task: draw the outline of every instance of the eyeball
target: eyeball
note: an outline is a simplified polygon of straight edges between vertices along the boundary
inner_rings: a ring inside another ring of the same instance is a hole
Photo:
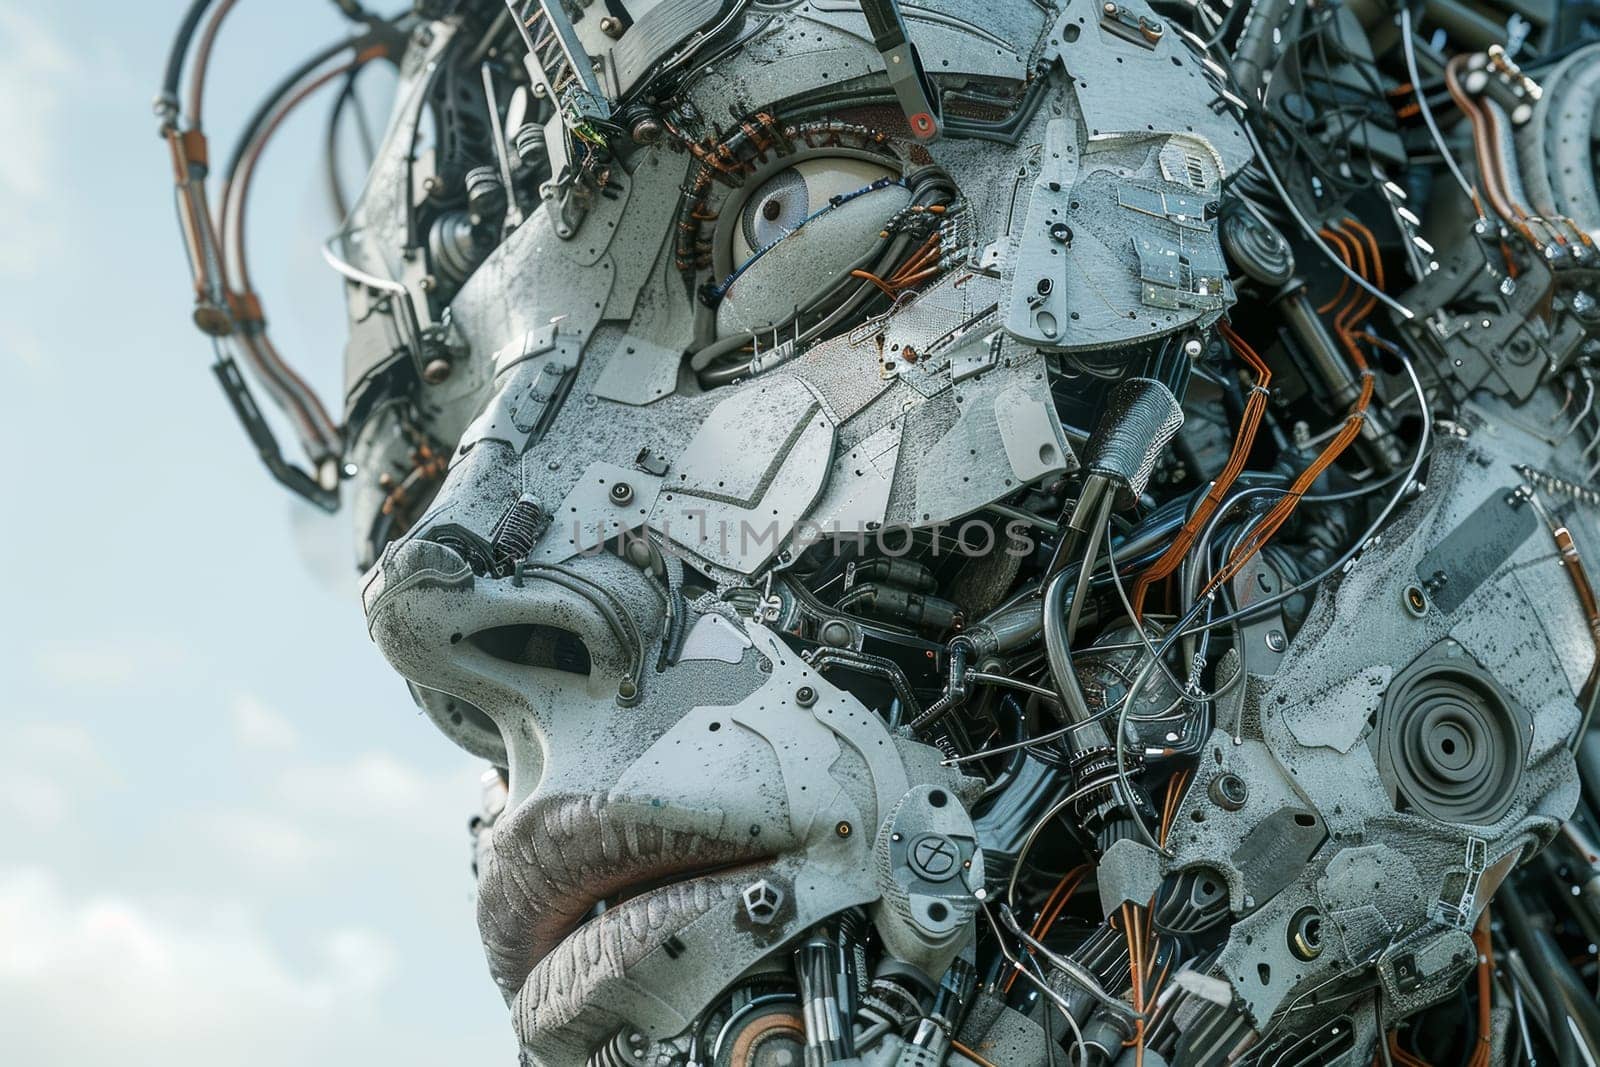
[[[897,170],[871,161],[845,157],[813,157],[778,171],[753,189],[736,210],[722,236],[725,270],[718,288],[717,325],[719,337],[765,328],[797,314],[800,304],[822,292],[882,245],[880,234],[886,222],[909,203],[910,195]]]
[[[808,186],[798,167],[791,167],[780,172],[766,181],[746,203],[741,213],[739,234],[744,245],[735,249],[735,260],[767,249],[798,227],[810,213]]]
[[[739,223],[732,240],[731,259],[735,268],[777,244],[798,230],[812,215],[826,207],[832,198],[853,194],[880,180],[899,178],[898,173],[880,164],[853,158],[831,157],[804,160],[774,174],[752,192],[740,210]]]

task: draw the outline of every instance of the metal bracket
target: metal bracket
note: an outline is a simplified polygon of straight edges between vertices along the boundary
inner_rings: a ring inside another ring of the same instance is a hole
[[[890,84],[916,138],[925,143],[939,138],[941,130],[941,118],[937,95],[923,68],[916,47],[910,40],[897,0],[862,0],[861,6],[874,40],[874,45],[883,59]]]

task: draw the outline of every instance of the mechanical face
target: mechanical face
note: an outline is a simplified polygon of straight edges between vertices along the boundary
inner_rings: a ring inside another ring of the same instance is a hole
[[[1419,78],[1408,13],[1401,46],[1375,54],[1379,19],[1336,5],[1248,4],[1248,20],[1131,2],[422,0],[415,13],[365,31],[401,71],[395,109],[362,193],[327,250],[350,299],[345,427],[322,426],[231,288],[213,300],[198,258],[203,323],[234,331],[249,366],[302,420],[317,475],[274,471],[324,503],[343,477],[359,532],[370,635],[444,734],[494,767],[475,847],[481,937],[529,1065],[1368,1064],[1381,1044],[1395,1061],[1491,1063],[1492,1020],[1546,1012],[1541,1046],[1572,1063],[1566,1011],[1600,1048],[1582,988],[1531,977],[1600,931],[1600,869],[1576,772],[1600,687],[1600,609],[1582,563],[1595,539],[1592,474],[1600,208],[1541,170],[1562,125],[1505,50],[1446,62],[1441,84],[1470,120],[1448,135],[1395,109]],[[1405,188],[1444,183],[1452,137],[1471,140],[1484,195],[1443,203],[1425,239]],[[1523,866],[1573,886],[1573,915],[1529,911],[1540,884]],[[1600,86],[1600,51],[1563,60],[1560,83]],[[230,362],[221,375],[242,415],[254,410]],[[1518,948],[1518,972],[1495,969],[1495,946]]]
[[[1176,332],[1214,320],[1229,293],[1214,224],[1222,175],[1247,156],[1234,120],[1197,107],[1182,126],[1116,128],[1125,116],[1052,75],[1027,84],[1052,22],[1033,4],[1013,4],[977,21],[942,16],[920,60],[971,87],[973,115],[1004,110],[1010,130],[945,111],[949,136],[925,145],[874,73],[880,56],[860,10],[807,7],[746,12],[737,45],[682,79],[671,107],[645,118],[655,142],[606,158],[561,114],[543,125],[545,151],[568,139],[570,182],[548,178],[539,205],[460,280],[434,331],[449,374],[434,386],[432,435],[456,440],[437,493],[378,559],[365,591],[373,637],[450,735],[506,770],[507,799],[480,849],[480,920],[491,963],[533,1062],[577,1063],[622,1030],[657,1043],[691,1031],[736,978],[781,960],[795,938],[854,909],[868,909],[890,958],[932,983],[971,942],[984,861],[966,809],[981,791],[920,737],[892,727],[923,715],[900,662],[934,654],[957,609],[922,563],[904,564],[915,585],[901,611],[898,572],[856,588],[876,601],[867,622],[798,619],[804,585],[787,576],[826,555],[811,539],[924,531],[1076,467],[1075,452],[1053,410],[1045,355],[997,328],[1007,318],[1075,349],[1136,345],[1120,358],[1137,365],[1172,347]],[[388,256],[383,206],[412,127],[403,105],[344,244]],[[461,52],[469,18],[430,25],[400,99],[420,102]],[[1164,84],[1203,85],[1199,59],[1171,42],[1106,45]],[[886,716],[834,681],[866,670],[897,709]],[[996,529],[980,521],[965,536],[988,544],[963,570],[992,566]],[[1087,288],[1101,293],[1089,315],[1058,310]],[[643,14],[611,55],[650,39]],[[377,416],[366,447],[393,447]],[[866,544],[863,568],[895,561]],[[528,113],[532,96],[517,88],[508,107]],[[1095,277],[1108,262],[1126,282]]]

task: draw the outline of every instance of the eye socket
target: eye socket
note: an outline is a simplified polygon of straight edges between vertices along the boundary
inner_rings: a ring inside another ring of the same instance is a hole
[[[771,176],[751,193],[741,209],[737,227],[732,237],[731,260],[735,268],[781,241],[835,197],[851,195],[882,179],[898,179],[898,172],[877,163],[851,158],[832,157],[803,160]]]
[[[797,168],[791,167],[770,178],[746,203],[741,213],[739,235],[743,240],[743,246],[735,249],[735,259],[764,250],[774,244],[796,228],[809,214],[809,192],[806,181]]]

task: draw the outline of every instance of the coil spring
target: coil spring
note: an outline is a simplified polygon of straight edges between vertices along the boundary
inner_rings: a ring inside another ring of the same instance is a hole
[[[645,1056],[649,1043],[645,1036],[635,1031],[625,1028],[616,1033],[589,1056],[586,1067],[637,1067],[646,1061]]]

